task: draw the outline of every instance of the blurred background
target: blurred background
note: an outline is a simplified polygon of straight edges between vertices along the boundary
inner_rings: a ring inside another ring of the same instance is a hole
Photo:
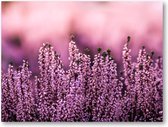
[[[131,36],[131,40],[130,47],[132,51],[133,60],[136,60],[138,53],[139,48],[143,45],[150,51],[155,51],[156,57],[160,55],[162,56],[163,34],[163,4],[160,2],[2,2],[2,71],[5,72],[7,71],[8,64],[12,62],[15,67],[21,65],[23,59],[28,59],[30,64],[30,68],[35,75],[38,71],[38,63],[37,61],[39,48],[42,46],[42,43],[47,42],[53,45],[54,49],[60,54],[64,64],[64,68],[67,69],[69,65],[68,55],[68,44],[70,40],[70,36],[72,33],[75,37],[75,41],[81,52],[85,52],[84,50],[89,47],[90,51],[90,55],[93,56],[97,52],[97,48],[100,47],[104,50],[111,49],[113,54],[115,61],[121,65],[122,55],[122,49],[124,44],[127,40],[127,36]]]

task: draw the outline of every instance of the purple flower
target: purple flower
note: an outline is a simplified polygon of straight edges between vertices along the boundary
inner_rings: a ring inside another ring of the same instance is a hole
[[[39,65],[39,74],[32,79],[32,73],[29,69],[28,61],[24,60],[22,65],[15,71],[10,63],[8,68],[8,72],[2,74],[2,121],[6,122],[11,121],[50,121],[54,122],[61,121],[81,121],[85,122],[90,121],[104,122],[121,121],[163,121],[163,62],[161,57],[155,60],[154,57],[154,52],[148,53],[144,45],[140,50],[136,61],[132,60],[131,55],[131,49],[129,49],[130,37],[128,37],[127,42],[124,46],[122,54],[123,62],[123,70],[118,70],[117,64],[112,56],[110,48],[103,53],[101,48],[98,48],[98,52],[94,57],[94,61],[92,61],[90,56],[79,52],[79,51],[73,39],[69,44],[69,58],[70,62],[69,69],[65,71],[63,68],[63,64],[60,57],[50,44],[45,44],[40,48],[38,61]]]

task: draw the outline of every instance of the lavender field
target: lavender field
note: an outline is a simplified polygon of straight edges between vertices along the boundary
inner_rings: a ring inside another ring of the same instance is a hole
[[[157,56],[154,51],[148,52],[145,46],[139,49],[138,58],[134,61],[131,57],[131,50],[129,46],[131,42],[129,35],[123,46],[122,53],[122,63],[120,63],[123,69],[118,71],[117,67],[120,66],[115,62],[115,58],[108,48],[105,52],[100,48],[97,49],[97,54],[94,55],[94,60],[88,55],[89,49],[86,49],[86,53],[83,53],[77,48],[76,43],[72,38],[69,44],[69,58],[70,62],[69,69],[65,70],[63,67],[63,62],[58,54],[50,44],[45,43],[39,50],[38,62],[39,66],[39,74],[34,77],[29,69],[29,60],[23,60],[23,64],[16,69],[12,64],[9,64],[7,73],[2,73],[2,122],[23,121],[50,121],[54,122],[61,121],[73,122],[77,121],[84,122],[112,122],[129,121],[127,122],[136,121],[155,121],[159,122],[163,121],[163,62],[161,56]]]
[[[163,10],[163,2],[157,1],[138,1],[134,2],[118,1],[25,1],[2,1],[1,4],[1,32],[1,47],[1,116],[1,121],[6,122],[162,122],[164,113],[163,108],[163,35]]]

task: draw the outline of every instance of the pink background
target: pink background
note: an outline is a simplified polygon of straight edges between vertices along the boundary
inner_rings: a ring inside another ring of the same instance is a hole
[[[123,45],[126,41],[127,35],[131,36],[131,46],[133,58],[136,58],[139,48],[143,45],[145,45],[149,51],[154,50],[156,55],[155,56],[162,55],[163,35],[163,4],[160,2],[2,2],[2,70],[6,72],[7,67],[10,62],[17,66],[22,64],[22,59],[28,59],[30,64],[31,69],[35,72],[39,71],[38,70],[38,62],[37,64],[38,51],[43,42],[47,42],[51,43],[56,51],[60,54],[66,69],[69,65],[68,56],[68,45],[70,37],[69,36],[72,32],[75,36],[77,45],[83,53],[84,48],[88,47],[91,51],[91,56],[95,54],[98,47],[102,47],[104,51],[109,48],[111,48],[114,58],[117,62],[121,62],[121,53]]]

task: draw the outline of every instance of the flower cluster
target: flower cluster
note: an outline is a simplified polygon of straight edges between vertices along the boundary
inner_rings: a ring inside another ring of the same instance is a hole
[[[22,65],[16,70],[14,69],[12,64],[9,65],[8,72],[2,74],[2,121],[6,122],[11,121],[50,121],[54,122],[59,121],[95,121],[99,122],[122,121],[163,121],[163,68],[162,58],[158,57],[155,61],[153,57],[154,52],[148,53],[143,45],[139,52],[136,62],[131,59],[131,49],[129,49],[130,37],[128,39],[124,46],[122,54],[123,62],[123,70],[119,74],[117,70],[117,65],[109,49],[103,52],[101,48],[98,48],[98,53],[94,56],[94,60],[91,62],[90,56],[79,52],[79,50],[73,40],[70,41],[69,46],[69,59],[70,61],[69,70],[63,70],[63,64],[60,57],[50,44],[43,44],[39,51],[39,58],[38,60],[40,73],[32,79],[31,71],[29,71],[29,66],[28,61],[24,60]]]

